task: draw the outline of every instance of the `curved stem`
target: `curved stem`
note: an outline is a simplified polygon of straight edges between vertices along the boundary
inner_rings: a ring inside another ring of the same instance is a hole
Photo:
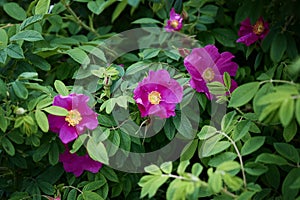
[[[244,189],[245,187],[246,189],[247,185],[245,173],[244,166],[241,154],[240,154],[239,150],[234,141],[234,140],[231,139],[226,133],[219,131],[216,132],[226,137],[231,143],[233,145],[236,152],[238,156],[240,162],[241,170],[243,178]]]
[[[272,82],[277,83],[285,83],[293,85],[295,85],[297,84],[292,81],[281,80],[277,80],[269,79],[271,80],[267,80],[260,82],[260,86],[261,85],[265,83],[274,83]]]

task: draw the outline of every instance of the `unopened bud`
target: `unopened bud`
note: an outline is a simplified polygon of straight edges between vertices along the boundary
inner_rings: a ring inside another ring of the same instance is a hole
[[[20,107],[15,110],[15,114],[20,115],[24,114],[26,111],[24,108]]]

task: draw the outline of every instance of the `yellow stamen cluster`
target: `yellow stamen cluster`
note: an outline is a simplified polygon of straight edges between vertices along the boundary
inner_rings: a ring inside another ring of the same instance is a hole
[[[81,114],[77,111],[79,110],[73,109],[75,110],[70,110],[68,114],[65,118],[65,121],[69,123],[68,125],[70,126],[74,126],[73,127],[79,124],[82,119]]]
[[[212,81],[214,79],[215,75],[215,74],[212,68],[208,67],[210,68],[205,69],[205,70],[202,75],[203,79],[208,82]]]
[[[161,95],[160,93],[156,91],[151,91],[153,92],[149,93],[148,98],[149,102],[154,105],[156,105],[160,103],[161,99]]]
[[[255,25],[253,27],[253,32],[257,35],[259,35],[263,33],[264,31],[264,26],[262,21],[260,20],[258,21],[257,21]]]

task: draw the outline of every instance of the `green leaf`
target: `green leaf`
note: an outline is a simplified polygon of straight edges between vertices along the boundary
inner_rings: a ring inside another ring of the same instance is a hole
[[[92,191],[96,190],[100,188],[105,184],[108,182],[104,179],[99,179],[101,180],[98,180],[91,182],[87,184],[83,187],[82,191]]]
[[[217,133],[217,129],[214,127],[208,125],[204,125],[201,130],[197,135],[200,140],[204,140],[209,138],[213,136]]]
[[[287,160],[278,155],[276,155],[269,153],[263,153],[258,156],[257,157],[255,161],[255,162],[259,162],[269,164],[282,165],[286,165],[288,164]]]
[[[74,153],[77,152],[84,143],[88,135],[86,134],[82,134],[73,142],[72,149],[71,148],[70,153]]]
[[[102,142],[96,143],[93,138],[90,138],[87,143],[87,148],[88,154],[89,154],[91,158],[104,164],[108,164],[109,160],[107,152],[105,147],[103,143]]]
[[[170,160],[169,162],[165,162],[160,165],[160,168],[164,173],[169,174],[172,172],[172,163]]]
[[[287,127],[290,123],[293,117],[295,108],[294,105],[294,100],[291,98],[287,98],[289,99],[285,99],[282,103],[279,110],[279,117],[281,122],[284,127]]]
[[[5,137],[2,137],[1,142],[1,144],[3,148],[6,152],[8,155],[13,156],[15,155],[15,149],[13,145],[10,140]]]
[[[220,154],[216,156],[215,156],[209,160],[208,165],[212,167],[217,167],[221,164],[226,161],[230,161],[234,160],[237,156],[235,153],[231,152],[225,152]]]
[[[22,21],[26,19],[26,14],[25,10],[16,3],[15,2],[12,2],[4,4],[3,8],[4,10],[8,15],[14,19],[19,20],[17,21]]]
[[[32,16],[23,21],[20,26],[20,30],[22,30],[31,25],[37,22],[42,20],[43,19],[43,15],[35,15],[33,16]]]
[[[5,30],[6,29],[1,28],[0,31],[0,49],[3,49],[7,47],[8,40],[8,36]]]
[[[91,45],[82,45],[84,46],[79,46],[79,48],[97,57],[102,60],[102,61],[107,62],[104,52],[99,48]]]
[[[281,59],[283,55],[287,48],[287,40],[285,35],[279,32],[275,35],[275,36],[271,44],[270,55],[271,59],[276,63],[278,63]]]
[[[37,182],[39,187],[43,193],[47,194],[48,195],[54,195],[55,190],[54,186],[51,186],[53,185],[49,183],[41,180],[38,180]]]
[[[212,173],[209,175],[208,184],[210,189],[215,193],[219,193],[221,191],[222,187],[222,178],[221,173],[215,172],[216,173]]]
[[[228,72],[224,72],[223,77],[224,83],[227,89],[230,89],[231,87],[231,78]]]
[[[76,199],[77,194],[77,190],[75,189],[73,189],[68,193],[67,200],[72,200]]]
[[[46,98],[41,100],[37,103],[36,108],[39,109],[44,108],[52,104],[53,103],[53,99],[51,98]]]
[[[124,0],[120,2],[116,7],[112,15],[112,19],[111,21],[112,23],[118,18],[121,13],[125,8],[127,5],[127,0]]]
[[[16,96],[22,99],[27,99],[28,97],[28,91],[24,84],[24,83],[21,82],[17,80],[12,83],[12,87]]]
[[[162,174],[161,169],[156,165],[152,164],[148,166],[147,166],[144,168],[145,172],[146,172],[153,175],[161,175]]]
[[[33,160],[34,162],[38,162],[48,153],[50,148],[50,144],[49,143],[45,143],[43,144],[36,149],[33,154]]]
[[[8,126],[7,119],[5,117],[4,112],[2,108],[0,108],[0,129],[4,132],[5,132]]]
[[[300,177],[300,168],[295,168],[291,170],[290,170],[288,174],[285,178],[282,184],[282,189],[283,199],[288,200],[294,200],[296,197],[299,191],[300,190],[294,189],[292,189],[291,186],[294,182],[296,177]]]
[[[104,1],[105,0],[98,0],[94,1],[89,1],[87,5],[89,10],[96,14],[97,15],[98,15],[105,9],[105,5],[106,5]]]
[[[297,132],[297,124],[295,120],[294,120],[286,127],[284,127],[283,134],[284,139],[286,142],[290,142],[295,136]]]
[[[192,170],[193,171],[191,171],[193,175],[198,177],[201,173],[203,169],[202,165],[199,163],[195,163],[194,165],[193,163]]]
[[[233,91],[228,107],[235,107],[233,108],[239,107],[246,104],[247,103],[252,99],[257,92],[259,88],[259,82],[251,82],[240,86]]]
[[[230,174],[224,174],[223,177],[223,179],[225,183],[228,187],[234,191],[236,191],[240,189],[241,189],[241,188],[243,184],[243,180],[241,178],[229,175]]]
[[[47,60],[40,56],[34,54],[30,54],[26,56],[31,63],[36,67],[44,71],[49,71],[51,68],[51,66]]]
[[[63,82],[59,80],[55,80],[54,85],[55,88],[58,93],[64,96],[68,96],[69,95],[69,91]]]
[[[237,141],[244,137],[248,132],[251,126],[252,122],[249,120],[244,120],[240,122],[239,122],[235,128],[233,133],[232,138],[235,141]]]
[[[185,171],[187,167],[190,163],[189,160],[184,160],[186,161],[181,161],[177,169],[177,173],[180,175],[184,174]]]
[[[83,194],[83,199],[86,200],[104,200],[100,195],[94,192],[88,191],[83,191],[82,196]]]
[[[52,143],[52,144],[49,151],[48,158],[50,164],[54,166],[55,165],[59,162],[59,148],[57,144],[58,143]]]
[[[37,15],[42,15],[47,14],[50,6],[50,0],[39,0],[35,8],[35,10],[34,14]]]
[[[218,42],[219,42],[223,45],[227,47],[235,47],[236,45],[236,34],[233,30],[229,29],[221,28],[214,28],[212,32]]]
[[[155,57],[159,54],[160,50],[161,49],[157,49],[147,48],[149,49],[145,49],[142,53],[143,57],[143,59],[149,59]]]
[[[38,125],[41,129],[44,132],[48,132],[49,128],[49,124],[48,119],[45,113],[40,110],[36,110],[35,115],[36,120]]]
[[[264,144],[265,138],[264,136],[255,136],[257,137],[253,137],[246,141],[241,150],[241,155],[244,156],[250,154],[255,151],[257,150]]]
[[[107,167],[105,166],[101,168],[101,173],[109,180],[113,182],[119,182],[119,180],[117,175],[113,169],[109,167]]]
[[[6,49],[7,55],[11,57],[12,58],[18,59],[22,59],[25,58],[24,55],[23,51],[20,45],[18,44],[13,43],[9,45],[8,45]]]
[[[238,162],[234,161],[226,161],[222,163],[217,167],[217,169],[216,170],[228,172],[228,171],[237,170],[235,169],[240,169],[240,164]]]
[[[260,163],[251,162],[247,162],[245,165],[244,169],[246,170],[244,171],[250,175],[255,176],[259,176],[263,174],[268,171],[268,167],[267,167]]]
[[[4,50],[6,49],[0,49],[0,63],[4,64],[6,62],[7,56],[7,51]]]
[[[141,195],[140,197],[142,198],[146,196],[148,193],[148,197],[150,198],[154,196],[157,191],[159,187],[167,181],[169,177],[167,176],[161,176],[147,175],[142,177],[138,184],[142,187]]]
[[[50,114],[58,116],[67,116],[68,114],[68,110],[65,109],[65,108],[57,106],[51,106],[49,107],[41,109],[49,113]]]
[[[297,150],[294,146],[286,143],[274,143],[275,150],[281,155],[286,158],[294,162],[295,163],[299,163],[300,160],[298,151]]]
[[[140,18],[140,19],[133,21],[132,24],[151,24],[162,23],[160,21],[150,18]]]
[[[71,57],[71,58],[80,64],[84,65],[88,65],[86,64],[90,63],[90,59],[86,53],[84,52],[86,51],[84,51],[79,48],[73,48],[75,49],[71,49],[65,52]]]
[[[296,101],[295,110],[295,116],[298,123],[300,126],[300,99],[299,97]]]
[[[10,41],[12,41],[23,40],[32,42],[37,41],[44,40],[44,39],[40,33],[36,31],[32,30],[23,30],[25,31],[21,31],[17,33],[11,37],[10,36]]]

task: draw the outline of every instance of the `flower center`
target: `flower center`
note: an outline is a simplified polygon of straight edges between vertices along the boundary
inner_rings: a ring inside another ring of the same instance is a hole
[[[149,93],[148,98],[149,102],[154,105],[156,105],[160,103],[161,99],[161,95],[160,93],[156,91],[151,91],[153,92]]]
[[[262,34],[264,30],[264,26],[262,21],[260,20],[258,21],[257,21],[255,25],[253,27],[253,32],[257,35],[258,35]]]
[[[204,80],[209,82],[213,80],[215,75],[215,74],[212,68],[208,67],[210,68],[205,69],[205,70],[202,75],[202,76]]]
[[[79,124],[79,123],[82,119],[81,114],[77,111],[79,110],[73,109],[75,110],[70,110],[68,114],[65,118],[65,121],[69,123],[68,125],[70,126],[74,126],[73,127]]]
[[[170,22],[171,27],[176,28],[177,28],[179,24],[178,20],[172,20],[171,24]]]

